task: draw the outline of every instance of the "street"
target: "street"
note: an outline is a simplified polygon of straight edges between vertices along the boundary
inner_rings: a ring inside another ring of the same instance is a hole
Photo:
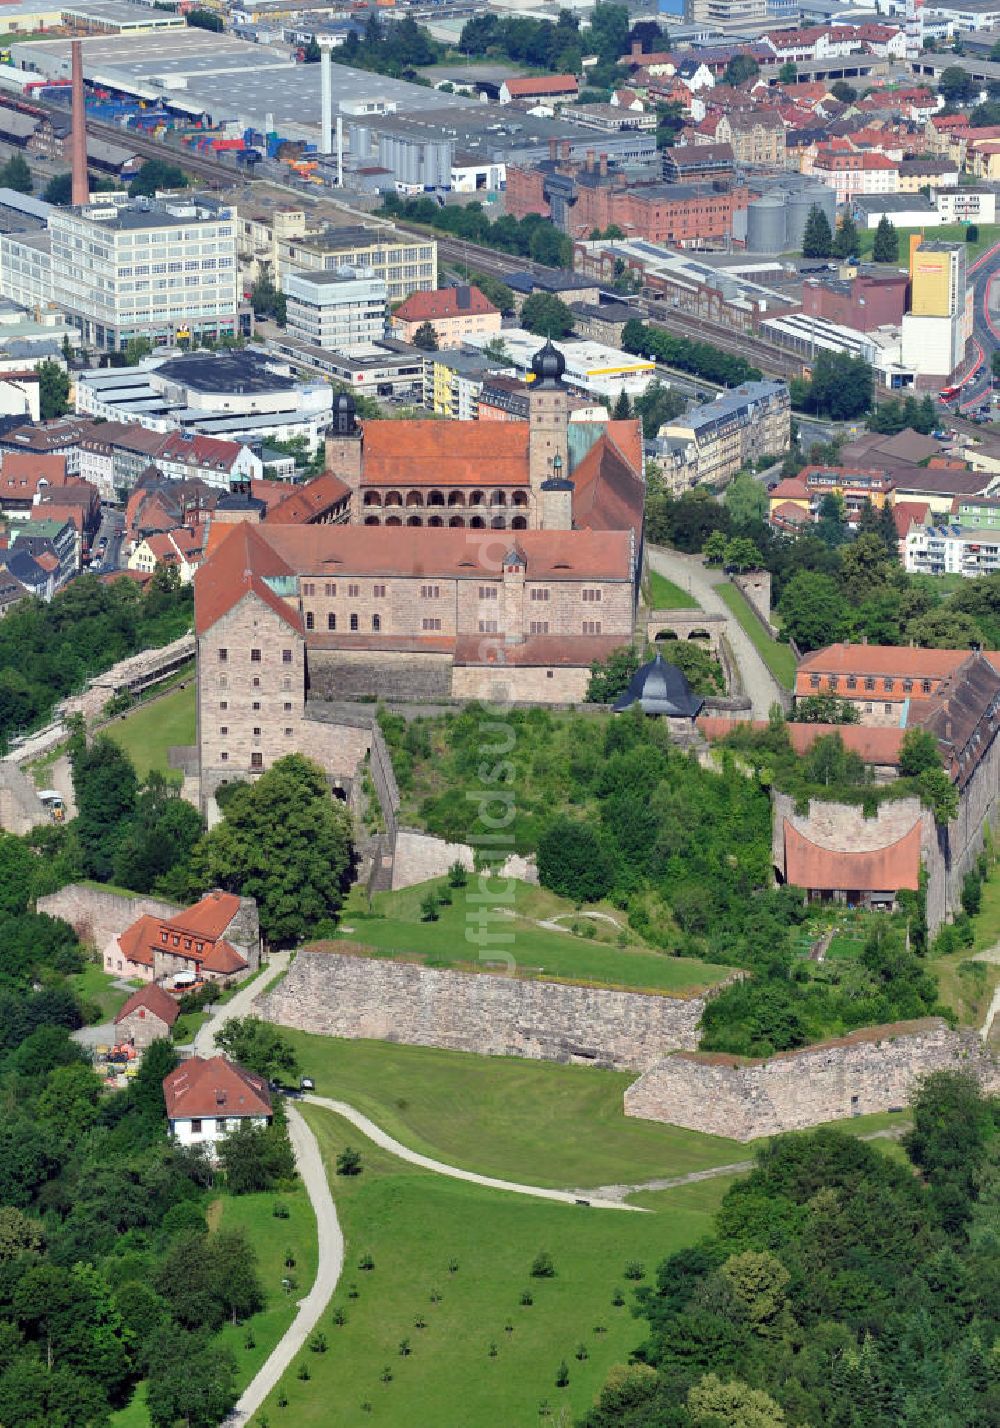
[[[993,279],[1000,271],[1000,243],[989,250],[970,268],[969,275],[973,280],[974,292],[974,320],[973,343],[978,355],[973,371],[962,385],[959,411],[970,411],[989,402],[992,394],[992,356],[1000,344],[1000,338],[989,310],[990,290]]]
[[[119,568],[124,534],[125,517],[123,512],[103,505],[101,524],[92,544],[92,555],[90,569],[96,573],[110,572]]]

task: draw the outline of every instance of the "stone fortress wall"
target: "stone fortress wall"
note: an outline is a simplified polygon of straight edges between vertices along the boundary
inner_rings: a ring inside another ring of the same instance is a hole
[[[695,1048],[705,1001],[523,978],[490,972],[463,972],[334,951],[299,951],[286,977],[257,1003],[257,1013],[279,1024],[310,1032],[353,1039],[373,1039],[483,1054],[596,1065],[623,1070],[641,1070],[673,1049]]]
[[[625,1093],[625,1115],[666,1122],[743,1141],[907,1105],[921,1075],[940,1070],[969,1070],[987,1091],[1000,1091],[1000,1066],[973,1030],[952,1031],[943,1020],[935,1018],[864,1029],[846,1037],[756,1061],[724,1055],[683,1051],[651,1066]]]

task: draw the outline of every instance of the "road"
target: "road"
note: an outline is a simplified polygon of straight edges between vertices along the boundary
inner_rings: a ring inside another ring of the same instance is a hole
[[[317,1274],[309,1293],[299,1302],[297,1316],[240,1398],[233,1412],[225,1421],[234,1428],[247,1422],[277,1385],[318,1324],[333,1295],[343,1269],[344,1243],[321,1154],[315,1137],[296,1107],[286,1102],[290,1138],[298,1172],[309,1197],[317,1222],[318,1262]]]
[[[353,1125],[372,1142],[403,1160],[442,1175],[485,1187],[577,1206],[584,1198],[589,1207],[621,1210],[644,1213],[639,1207],[626,1205],[617,1200],[586,1196],[586,1192],[576,1192],[545,1188],[486,1176],[441,1162],[413,1151],[384,1132],[366,1116],[348,1104],[325,1097],[307,1095],[302,1098],[308,1103],[333,1112]]]
[[[96,573],[115,571],[119,566],[124,535],[125,517],[123,513],[110,507],[103,507],[101,524],[93,542],[91,568]],[[102,551],[100,543],[104,539],[106,543]]]
[[[1000,334],[989,310],[990,287],[1000,270],[1000,242],[979,258],[968,271],[973,280],[974,294],[974,326],[973,341],[976,358],[972,371],[963,383],[959,410],[970,411],[990,400],[992,389],[992,355],[1000,346]]]
[[[740,674],[745,693],[750,698],[754,719],[766,719],[774,703],[783,704],[785,693],[776,682],[746,633],[734,618],[714,587],[709,573],[705,570],[700,557],[684,555],[668,549],[649,547],[648,557],[651,568],[671,580],[682,589],[689,591],[706,613],[721,615],[727,619],[726,635]]]
[[[193,1045],[194,1053],[199,1056],[210,1057],[217,1054],[216,1035],[228,1021],[248,1014],[259,996],[287,969],[292,954],[288,951],[272,953],[267,967],[228,1002],[210,1007],[210,1016],[196,1034]]]

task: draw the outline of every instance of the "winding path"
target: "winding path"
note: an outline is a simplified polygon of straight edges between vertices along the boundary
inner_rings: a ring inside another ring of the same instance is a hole
[[[754,719],[767,719],[773,704],[783,704],[786,694],[776,682],[750,639],[721,598],[702,562],[701,557],[685,555],[665,548],[649,547],[648,558],[650,567],[690,593],[705,613],[723,616],[726,620],[726,635],[738,667],[746,695],[751,700]]]
[[[196,1034],[193,1043],[193,1050],[196,1055],[207,1058],[217,1054],[216,1034],[229,1020],[248,1014],[259,996],[270,987],[280,974],[287,970],[291,955],[290,951],[272,953],[267,967],[227,1002],[214,1004],[210,1011],[209,1020],[203,1024]]]
[[[442,1175],[486,1187],[561,1203],[577,1205],[583,1203],[591,1207],[645,1213],[640,1207],[625,1205],[619,1200],[570,1191],[545,1188],[486,1176],[443,1163],[412,1150],[390,1136],[367,1117],[346,1103],[323,1097],[308,1095],[302,1098],[305,1102],[333,1112],[353,1125],[375,1144],[403,1160]]]
[[[234,1428],[245,1423],[260,1407],[278,1383],[317,1325],[335,1290],[343,1268],[344,1242],[317,1140],[294,1104],[288,1103],[287,1110],[290,1137],[296,1164],[316,1216],[318,1247],[318,1266],[315,1280],[307,1295],[299,1303],[296,1317],[240,1398],[226,1422]]]

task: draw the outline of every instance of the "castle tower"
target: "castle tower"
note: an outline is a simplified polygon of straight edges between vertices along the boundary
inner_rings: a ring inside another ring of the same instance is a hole
[[[516,543],[503,557],[502,614],[502,631],[505,644],[520,644],[524,637],[524,624],[523,609],[526,568],[526,556]]]
[[[360,508],[360,487],[363,465],[363,432],[357,422],[355,402],[350,392],[341,392],[335,396],[332,409],[333,418],[325,439],[325,468],[341,479],[352,490],[351,507],[351,519],[356,522],[359,518]]]
[[[551,476],[541,484],[541,528],[548,531],[571,530],[573,523],[572,505],[575,486],[573,482],[563,475],[563,465],[561,456],[557,454],[553,459]]]
[[[529,478],[531,493],[531,527],[538,529],[543,523],[542,485],[556,474],[555,461],[559,457],[561,472],[569,472],[568,435],[569,395],[562,382],[566,360],[549,339],[532,359],[533,382],[529,393]]]

